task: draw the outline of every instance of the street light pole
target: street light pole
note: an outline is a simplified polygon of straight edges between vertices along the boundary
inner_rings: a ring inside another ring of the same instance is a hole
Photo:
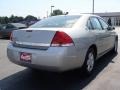
[[[48,19],[48,10],[46,13]]]
[[[51,6],[51,16],[53,11],[52,10],[52,9],[54,6]]]
[[[93,15],[94,13],[94,0],[93,0],[92,11]]]

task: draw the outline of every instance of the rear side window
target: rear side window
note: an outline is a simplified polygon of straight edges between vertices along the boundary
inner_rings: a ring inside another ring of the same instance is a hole
[[[58,16],[50,17],[46,19],[44,19],[31,26],[31,28],[71,28],[77,21],[81,16],[76,16],[78,15],[74,16]]]
[[[90,18],[91,22],[92,25],[94,30],[102,30],[102,29],[101,25],[96,17],[92,17]]]
[[[89,30],[92,30],[93,28],[91,24],[90,18],[87,23],[87,26]]]

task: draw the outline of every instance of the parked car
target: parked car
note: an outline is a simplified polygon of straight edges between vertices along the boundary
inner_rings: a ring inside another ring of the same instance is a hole
[[[40,69],[52,71],[64,71],[82,67],[83,72],[90,75],[94,68],[95,60],[97,60],[106,53],[112,50],[115,54],[117,52],[118,40],[118,36],[114,30],[115,28],[108,25],[101,17],[94,15],[84,14],[80,14],[82,15],[71,15],[55,16],[44,19],[38,22],[30,27],[26,29],[15,31],[14,30],[11,37],[11,41],[9,44],[7,48],[7,53],[9,60],[16,64],[20,65],[37,69]]]
[[[19,29],[23,29],[28,27],[24,24],[20,23],[10,23],[10,24]]]
[[[8,37],[6,38],[10,37],[11,33],[14,29],[15,30],[19,29],[10,24],[5,24],[3,25],[2,26],[0,30],[0,38],[5,38]]]
[[[2,25],[0,23],[0,31],[2,29]]]
[[[4,24],[1,26],[0,33],[0,38],[10,37],[12,31],[15,30],[26,28],[27,28],[27,26],[23,24],[19,23],[10,23],[8,24]]]

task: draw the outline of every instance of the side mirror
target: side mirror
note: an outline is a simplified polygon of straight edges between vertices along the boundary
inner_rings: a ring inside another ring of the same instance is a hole
[[[113,26],[108,26],[107,30],[109,30],[107,31],[115,30],[115,27]]]

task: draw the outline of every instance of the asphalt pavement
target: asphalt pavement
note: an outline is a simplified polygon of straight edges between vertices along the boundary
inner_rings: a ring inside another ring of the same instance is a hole
[[[79,69],[62,73],[56,73],[44,71],[34,71],[28,68],[22,67],[14,64],[9,61],[6,54],[6,50],[9,40],[1,39],[0,40],[0,90],[82,90],[80,89],[87,90],[120,90],[120,44],[118,47],[118,54],[109,53],[100,58],[96,63],[94,72],[93,73],[90,77],[86,77],[83,73],[81,73]],[[116,31],[119,32],[119,30]],[[120,42],[120,39],[119,40]]]

